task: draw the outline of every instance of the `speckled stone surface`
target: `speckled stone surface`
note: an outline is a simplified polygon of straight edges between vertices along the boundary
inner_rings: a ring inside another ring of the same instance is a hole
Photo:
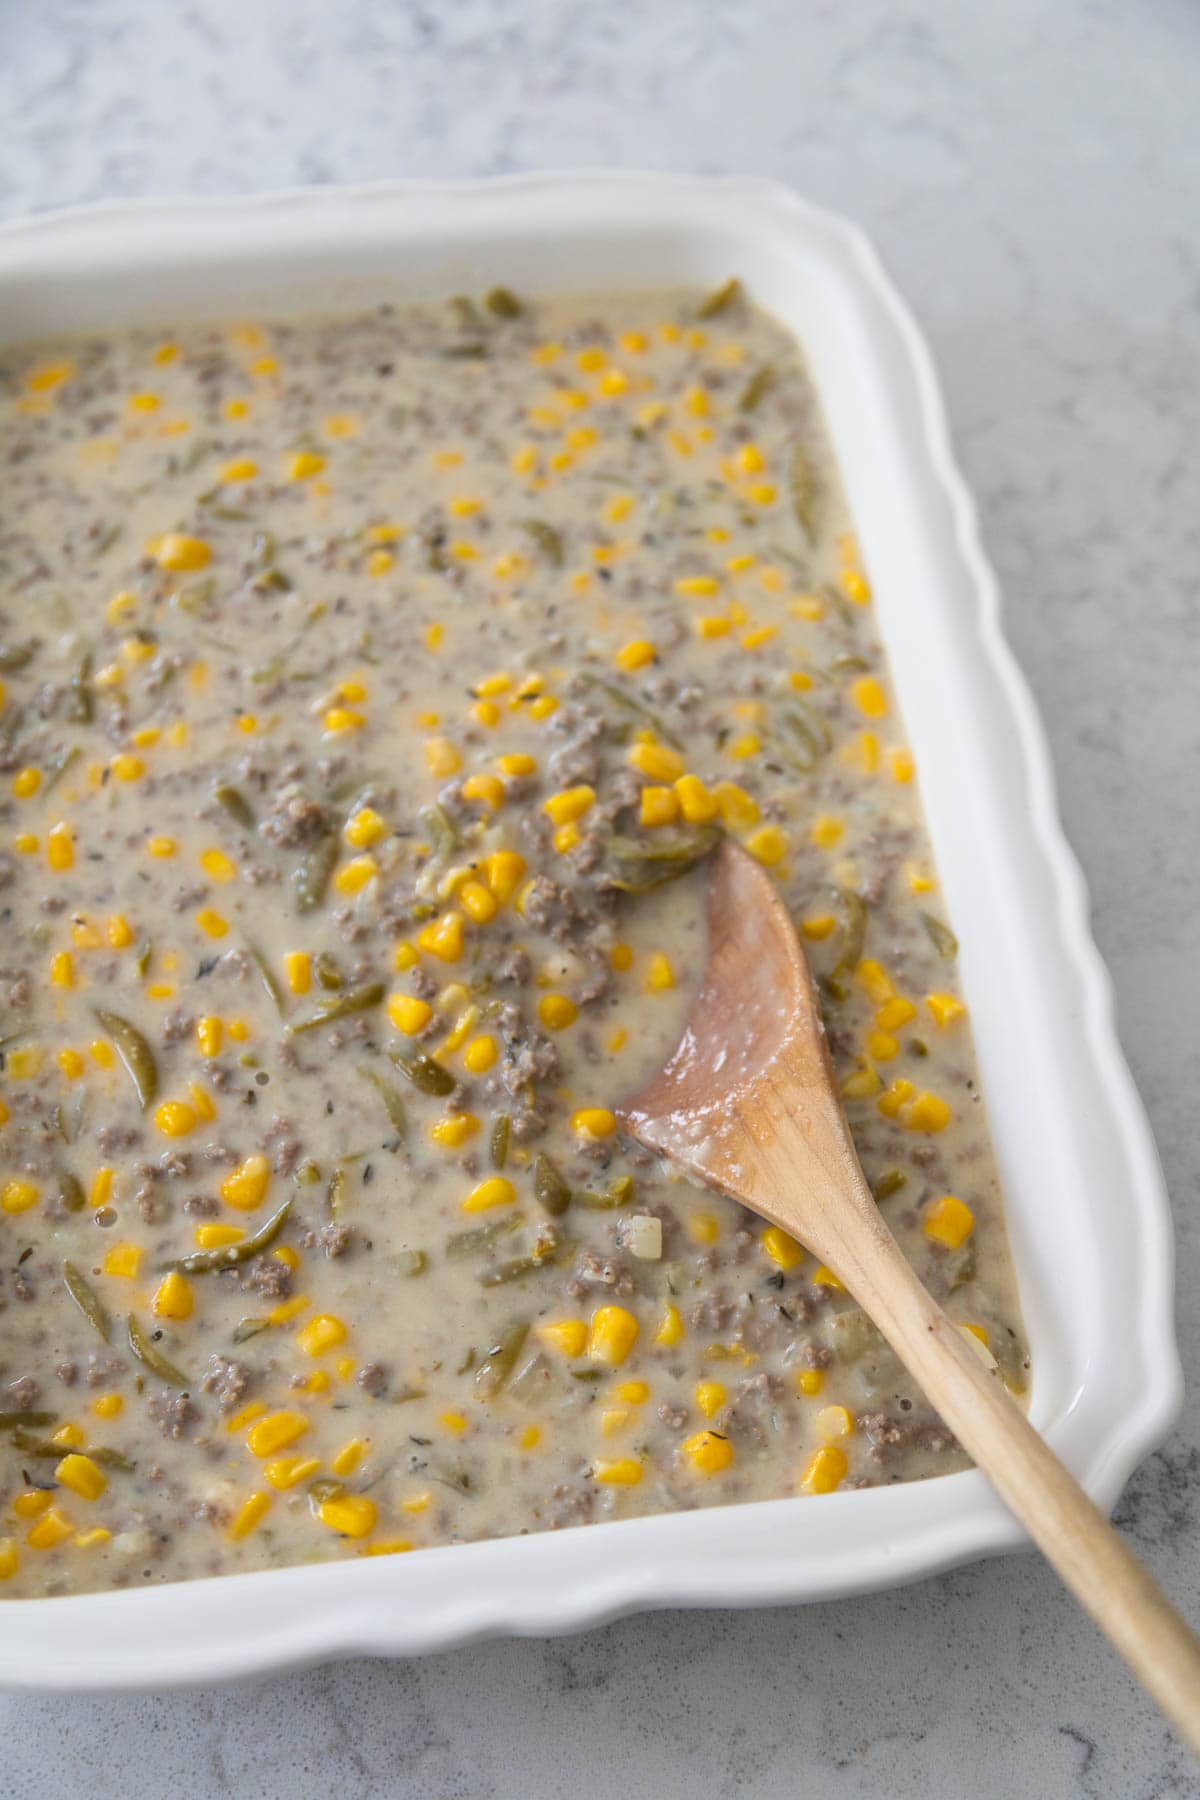
[[[1196,1021],[1200,1016],[1200,666],[1197,442],[1200,392],[1200,13],[1185,0],[1011,0],[995,8],[929,0],[629,0],[623,9],[574,0],[337,1],[0,0],[0,214],[113,196],[594,164],[770,173],[865,223],[928,329],[943,372],[953,424],[1007,598],[1008,628],[1050,728],[1067,827],[1093,887],[1098,938],[1116,977],[1123,1038],[1155,1126],[1175,1205],[1179,1244],[1178,1314],[1186,1374],[1200,1374],[1200,1133],[1196,1126]],[[821,1608],[635,1618],[577,1640],[489,1645],[406,1665],[351,1664],[203,1695],[48,1700],[0,1695],[3,1792],[13,1799],[84,1796],[534,1796],[753,1796],[1120,1796],[1122,1800],[1200,1794],[1200,1776],[1042,1565],[1019,1557],[968,1569],[908,1590]],[[1193,1619],[1200,1619],[1200,1401],[1192,1394],[1180,1430],[1133,1480],[1118,1514],[1136,1546]]]

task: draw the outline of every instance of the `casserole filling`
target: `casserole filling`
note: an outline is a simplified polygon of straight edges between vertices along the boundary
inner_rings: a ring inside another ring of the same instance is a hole
[[[854,1301],[800,1246],[621,1139],[611,1111],[675,1045],[703,962],[702,863],[722,831],[735,835],[779,880],[819,977],[832,1049],[864,1170],[913,1265],[1013,1391],[1025,1390],[1027,1361],[970,1033],[913,770],[818,405],[797,346],[730,283],[720,290],[533,302],[509,293],[291,322],[27,344],[0,353],[0,1305],[0,1592],[50,1594],[411,1548],[646,1513],[892,1482],[957,1469],[966,1461]]]

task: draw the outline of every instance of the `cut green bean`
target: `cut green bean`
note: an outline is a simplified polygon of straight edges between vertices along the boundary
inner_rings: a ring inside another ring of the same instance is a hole
[[[489,1137],[489,1151],[491,1166],[497,1170],[501,1170],[506,1166],[511,1138],[511,1119],[509,1114],[499,1114],[494,1118]]]
[[[68,687],[64,715],[71,723],[91,723],[94,716],[94,694],[92,684],[93,658],[90,650],[80,658]]]
[[[815,474],[812,462],[802,445],[796,444],[793,448],[789,463],[789,482],[793,511],[810,546],[815,545],[818,536],[816,514],[817,487]]]
[[[504,319],[513,319],[522,316],[523,309],[520,300],[506,286],[495,286],[485,294],[483,303],[487,310],[497,317]]]
[[[553,568],[558,569],[562,567],[565,559],[565,546],[560,532],[546,521],[534,518],[517,521],[519,526],[532,540],[542,555]]]
[[[877,1202],[882,1202],[903,1189],[907,1184],[907,1174],[897,1167],[887,1171],[871,1184],[873,1196]]]
[[[264,989],[272,1001],[278,1013],[282,1016],[285,1009],[284,995],[277,979],[264,953],[251,939],[245,941],[247,951],[254,963]]]
[[[236,824],[248,831],[254,829],[255,821],[253,811],[241,791],[230,784],[220,783],[213,788],[213,798]]]
[[[159,1083],[157,1062],[149,1045],[139,1030],[121,1015],[102,1009],[94,1009],[94,1016],[111,1040],[131,1080],[143,1111],[148,1110],[157,1095]]]
[[[0,1412],[0,1430],[25,1427],[32,1428],[43,1428],[55,1422],[58,1416],[55,1412],[33,1409],[20,1409]]]
[[[451,1093],[456,1085],[456,1077],[432,1058],[419,1050],[408,1055],[392,1048],[389,1054],[394,1064],[421,1092],[434,1097],[443,1097]]]
[[[474,1255],[491,1248],[502,1238],[517,1230],[523,1222],[523,1215],[517,1212],[483,1225],[453,1233],[446,1239],[445,1252],[448,1258],[458,1259]]]
[[[741,300],[743,296],[742,284],[737,277],[731,277],[706,296],[697,309],[696,316],[699,320],[708,320],[725,312],[728,308]]]
[[[477,1397],[490,1400],[500,1392],[512,1371],[529,1330],[529,1320],[520,1320],[509,1326],[491,1347],[475,1373],[475,1388]]]
[[[957,956],[959,947],[957,937],[948,925],[925,910],[920,915],[921,921],[939,956],[946,960],[952,960]]]
[[[361,1066],[358,1071],[361,1077],[375,1089],[379,1096],[389,1121],[400,1140],[406,1139],[408,1127],[407,1114],[403,1099],[398,1089],[373,1069]]]
[[[294,1022],[287,1027],[290,1036],[317,1029],[341,1019],[371,1010],[382,1002],[385,990],[383,982],[374,982],[349,990],[324,1006],[315,1014],[306,1019]]]
[[[166,1384],[183,1390],[191,1385],[189,1378],[157,1348],[134,1312],[130,1312],[126,1318],[129,1347],[135,1356],[149,1371]]]
[[[317,909],[322,903],[339,854],[338,840],[334,833],[322,838],[311,848],[293,871],[291,878],[298,912],[305,914]]]
[[[237,1243],[210,1250],[197,1251],[183,1258],[168,1262],[164,1267],[190,1275],[197,1275],[239,1266],[270,1246],[278,1235],[287,1219],[292,1203],[290,1195],[276,1211],[255,1233]]]
[[[570,1205],[572,1193],[570,1186],[550,1157],[539,1152],[535,1159],[533,1175],[535,1196],[548,1214],[554,1217],[562,1215]]]
[[[756,409],[775,383],[778,373],[772,364],[764,364],[754,371],[743,389],[737,401],[738,410],[744,413],[751,413]]]
[[[459,848],[461,841],[460,833],[443,807],[437,802],[418,809],[417,822],[431,841],[433,852],[440,859],[445,860]]]
[[[110,1341],[112,1321],[111,1316],[91,1285],[71,1261],[65,1260],[62,1265],[64,1283],[72,1299],[101,1338],[106,1342]]]
[[[47,767],[40,792],[44,797],[51,793],[62,778],[79,759],[81,754],[79,746],[75,745],[61,751],[53,758]]]

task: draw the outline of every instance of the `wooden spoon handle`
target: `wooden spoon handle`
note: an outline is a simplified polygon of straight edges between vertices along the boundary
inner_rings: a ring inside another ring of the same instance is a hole
[[[1200,1753],[1200,1641],[1108,1521],[1033,1428],[1002,1385],[918,1281],[890,1234],[865,1227],[847,1231],[839,1273],[923,1388],[925,1394],[1082,1605],[1196,1754]]]

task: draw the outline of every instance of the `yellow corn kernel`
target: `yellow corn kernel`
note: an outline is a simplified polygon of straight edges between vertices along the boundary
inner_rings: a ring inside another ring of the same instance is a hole
[[[593,1466],[592,1473],[595,1480],[603,1485],[631,1486],[639,1484],[642,1480],[644,1471],[642,1462],[636,1458],[622,1458],[613,1460],[599,1460]]]
[[[540,722],[548,717],[557,710],[559,702],[555,696],[547,694],[543,694],[536,697],[529,705],[528,710],[530,718]]]
[[[73,1422],[66,1422],[54,1432],[49,1441],[53,1444],[64,1448],[75,1449],[82,1448],[86,1440],[83,1432],[79,1425]]]
[[[351,1474],[367,1453],[369,1445],[366,1439],[356,1438],[348,1441],[331,1459],[330,1466],[334,1475],[341,1477]]]
[[[458,899],[464,910],[475,924],[486,924],[494,917],[498,909],[498,903],[495,897],[487,887],[475,880],[468,880],[459,888]]]
[[[556,826],[577,822],[588,810],[595,800],[595,790],[587,784],[581,784],[550,796],[543,804],[543,810]]]
[[[892,779],[898,784],[908,784],[913,780],[915,772],[915,763],[911,751],[906,748],[894,748],[887,753]]]
[[[590,1321],[587,1348],[589,1359],[593,1362],[612,1367],[618,1366],[625,1361],[638,1337],[639,1325],[636,1316],[625,1307],[617,1305],[605,1305],[596,1309]]]
[[[325,1526],[341,1535],[356,1539],[360,1539],[368,1535],[375,1525],[377,1517],[377,1510],[374,1502],[366,1495],[342,1494],[318,1504],[317,1515]]]
[[[53,1549],[73,1535],[76,1527],[55,1506],[51,1506],[41,1514],[27,1535],[26,1542],[32,1549]]]
[[[917,1009],[911,1001],[901,995],[892,995],[879,1006],[875,1016],[875,1023],[883,1031],[894,1031],[911,1021],[916,1015]]]
[[[656,992],[669,990],[674,987],[674,972],[670,959],[663,953],[656,953],[651,956],[647,965],[646,980],[647,991]]]
[[[836,1274],[822,1263],[814,1271],[811,1278],[813,1286],[825,1287],[836,1292],[846,1292],[844,1285]]]
[[[473,718],[480,725],[486,728],[494,728],[499,724],[502,716],[500,708],[497,703],[491,700],[484,699],[476,702],[470,710]]]
[[[41,772],[36,768],[27,766],[18,771],[11,784],[11,792],[17,799],[27,799],[35,795],[41,784]]]
[[[259,1490],[250,1494],[239,1508],[229,1528],[229,1537],[236,1541],[243,1539],[254,1531],[270,1507],[271,1497]]]
[[[2,1538],[0,1542],[0,1580],[7,1580],[16,1574],[19,1564],[17,1548],[13,1538]]]
[[[534,774],[538,768],[537,758],[526,753],[508,753],[497,758],[497,766],[504,777],[513,778]]]
[[[841,585],[848,599],[858,605],[866,605],[871,597],[871,588],[865,577],[855,569],[843,569],[841,576]]]
[[[60,821],[51,828],[46,837],[46,853],[48,866],[56,872],[64,872],[72,869],[74,862],[74,838],[70,825]]]
[[[610,960],[613,968],[621,973],[627,971],[632,967],[634,960],[634,952],[631,946],[625,943],[619,943],[614,946],[610,956]]]
[[[167,533],[159,541],[155,555],[160,567],[175,572],[188,572],[198,570],[208,565],[212,555],[210,547],[204,540],[183,534]]]
[[[437,919],[422,927],[417,936],[417,941],[421,950],[447,963],[458,961],[463,954],[463,915],[450,909]]]
[[[76,1533],[73,1540],[75,1547],[84,1550],[91,1549],[111,1540],[112,1534],[106,1527],[97,1526]]]
[[[874,720],[880,720],[887,716],[889,709],[887,696],[879,681],[874,676],[862,675],[852,683],[850,692],[855,705],[864,717]]]
[[[575,849],[581,841],[582,835],[577,824],[572,821],[556,828],[552,839],[555,850],[560,854],[566,855]]]
[[[253,1154],[225,1176],[220,1183],[219,1192],[224,1203],[238,1210],[252,1210],[260,1205],[266,1193],[270,1178],[270,1165],[265,1155]]]
[[[68,361],[61,361],[40,366],[26,377],[26,386],[32,392],[49,392],[70,379],[74,373],[74,365]]]
[[[668,1303],[661,1320],[656,1330],[654,1340],[657,1344],[668,1347],[677,1343],[684,1335],[683,1320],[678,1308],[672,1303]]]
[[[585,1348],[588,1336],[588,1325],[582,1318],[565,1318],[543,1322],[535,1327],[534,1334],[543,1345],[561,1355],[572,1358],[580,1356]]]
[[[278,1491],[286,1491],[317,1473],[321,1463],[317,1457],[292,1456],[270,1460],[264,1466],[263,1473],[268,1483]]]
[[[296,1333],[296,1340],[302,1350],[311,1357],[316,1358],[341,1345],[346,1341],[347,1331],[344,1323],[338,1316],[327,1314],[317,1314]]]
[[[290,458],[286,466],[286,472],[288,480],[297,481],[308,480],[322,472],[326,466],[326,458],[318,453],[307,451],[295,452]]]
[[[776,826],[770,824],[759,827],[746,841],[745,847],[756,860],[768,867],[775,867],[782,861],[787,852],[789,841],[786,833]]]
[[[617,1131],[617,1122],[614,1114],[607,1108],[584,1108],[574,1111],[571,1121],[572,1127],[578,1134],[597,1139],[607,1138]]]
[[[798,1390],[806,1396],[813,1397],[820,1393],[824,1385],[825,1377],[823,1371],[816,1369],[802,1369],[796,1372],[796,1383]]]
[[[478,1132],[481,1123],[475,1115],[468,1113],[452,1114],[437,1121],[429,1128],[429,1135],[436,1143],[446,1148],[459,1148]]]
[[[810,837],[813,844],[820,848],[832,848],[840,842],[844,831],[842,820],[826,815],[821,815],[814,822],[810,830]]]
[[[732,629],[732,620],[719,615],[703,615],[694,620],[694,627],[699,637],[705,640],[719,639],[729,635]]]
[[[762,1248],[769,1258],[782,1270],[786,1272],[796,1267],[803,1259],[805,1252],[794,1238],[777,1226],[770,1226],[763,1232],[761,1240]]]
[[[26,1489],[14,1497],[11,1503],[11,1509],[16,1517],[23,1520],[36,1518],[44,1512],[50,1504],[52,1498],[48,1490]]]
[[[11,1178],[0,1187],[0,1209],[9,1215],[19,1214],[30,1209],[39,1199],[39,1190],[35,1184],[19,1178]]]
[[[966,1009],[962,1002],[955,996],[947,992],[936,992],[926,995],[926,1005],[936,1024],[941,1028],[950,1026],[963,1016]]]
[[[378,865],[374,857],[369,854],[364,854],[352,859],[338,870],[334,877],[334,887],[340,894],[358,894],[378,873]]]
[[[897,1039],[887,1032],[877,1029],[873,1029],[866,1034],[865,1045],[867,1055],[875,1062],[886,1062],[892,1060],[899,1054],[900,1045]]]
[[[671,824],[677,820],[680,810],[679,799],[673,787],[650,785],[641,790],[639,823],[646,827],[656,827]]]
[[[252,1401],[247,1404],[225,1422],[225,1430],[231,1434],[241,1431],[253,1420],[262,1416],[266,1409],[263,1401]]]
[[[145,765],[142,759],[128,752],[117,753],[111,760],[110,766],[113,777],[119,781],[128,783],[139,779],[145,772]]]
[[[203,908],[195,916],[195,922],[202,932],[211,939],[218,940],[228,934],[229,926],[228,920],[213,908]]]
[[[64,1457],[56,1466],[54,1471],[56,1481],[87,1501],[94,1501],[104,1493],[108,1485],[107,1479],[102,1470],[91,1458],[83,1454],[73,1452]]]
[[[618,667],[626,671],[631,672],[643,667],[654,661],[657,653],[654,644],[645,639],[635,639],[626,643],[618,650],[614,659]]]
[[[194,1296],[190,1285],[183,1275],[176,1271],[169,1271],[159,1285],[153,1298],[152,1309],[157,1316],[177,1320],[185,1320],[191,1316],[194,1305]]]
[[[19,854],[36,854],[39,848],[39,839],[35,834],[24,832],[16,835],[13,840],[13,847]]]
[[[443,737],[433,737],[425,741],[424,752],[427,767],[430,774],[440,779],[449,778],[460,771],[462,764],[461,754],[455,745],[449,740]]]
[[[479,1075],[486,1073],[494,1064],[498,1055],[498,1049],[495,1038],[488,1034],[482,1034],[468,1042],[463,1052],[463,1062],[469,1073]]]
[[[894,1118],[898,1117],[902,1107],[910,1100],[915,1092],[914,1084],[907,1079],[897,1078],[890,1085],[887,1091],[881,1095],[877,1103],[878,1109],[885,1117]],[[876,1078],[876,1086],[880,1085]]]
[[[485,1179],[474,1187],[461,1204],[461,1210],[468,1213],[481,1212],[512,1204],[516,1198],[516,1191],[511,1181],[501,1176],[493,1176]]]
[[[403,993],[393,993],[387,998],[386,1007],[390,1020],[397,1030],[407,1035],[414,1035],[425,1027],[432,1016],[432,1008],[427,1002],[415,996]]]
[[[85,1072],[86,1066],[85,1060],[79,1052],[71,1048],[64,1048],[57,1052],[56,1060],[61,1071],[66,1079],[77,1079]]]
[[[929,1203],[925,1211],[922,1228],[926,1236],[952,1250],[960,1248],[974,1232],[975,1220],[973,1212],[964,1202],[952,1195],[944,1195]]]
[[[134,934],[126,918],[121,914],[114,914],[108,918],[105,929],[108,945],[115,950],[127,947],[132,943]]]
[[[114,1177],[114,1170],[108,1166],[102,1166],[96,1171],[90,1187],[89,1198],[92,1208],[98,1210],[108,1205],[112,1196]]]
[[[542,1438],[542,1428],[536,1425],[528,1425],[522,1432],[518,1440],[518,1447],[523,1451],[530,1451],[538,1447]]]
[[[710,575],[678,578],[674,584],[674,590],[679,596],[692,598],[712,596],[720,591],[719,579]]]
[[[684,760],[678,752],[668,746],[655,742],[635,742],[628,751],[627,758],[629,765],[653,781],[671,783],[685,773]]]
[[[73,988],[75,984],[75,975],[73,961],[69,952],[59,951],[51,958],[49,978],[52,986],[63,988]]]
[[[281,1409],[257,1419],[247,1432],[246,1443],[252,1454],[261,1458],[275,1455],[278,1451],[288,1448],[309,1430],[309,1419],[297,1411]]]
[[[307,1295],[301,1294],[278,1304],[267,1313],[268,1322],[272,1325],[281,1325],[289,1322],[306,1311],[311,1303]],[[312,1386],[311,1378],[307,1385]]]
[[[700,1411],[708,1418],[713,1417],[725,1403],[728,1392],[720,1382],[708,1380],[698,1383],[694,1391],[694,1400]]]
[[[541,996],[538,1003],[538,1014],[541,1024],[547,1029],[556,1031],[566,1029],[574,1023],[578,1016],[578,1008],[569,996],[554,993]]]
[[[873,959],[865,959],[859,962],[855,971],[856,979],[867,994],[876,1004],[881,1006],[894,997],[895,991],[890,976],[880,963]]]
[[[43,1065],[43,1052],[36,1045],[12,1050],[7,1053],[6,1071],[11,1080],[25,1080],[35,1078],[40,1072]]]
[[[682,1449],[696,1471],[706,1476],[711,1476],[721,1473],[731,1465],[734,1459],[733,1446],[727,1438],[709,1428],[694,1434],[684,1442]]]
[[[747,829],[758,821],[760,813],[757,803],[745,789],[730,781],[721,781],[713,788],[713,794],[719,806],[723,822],[732,828]]]
[[[232,881],[237,875],[237,865],[231,858],[218,848],[210,847],[201,852],[199,858],[200,866],[210,879],[223,884]]]
[[[148,854],[157,859],[169,859],[175,856],[178,847],[175,839],[165,835],[153,835],[146,842],[145,848]]]
[[[761,748],[761,738],[756,734],[752,732],[740,734],[729,742],[726,747],[727,754],[738,760],[747,760],[757,754]]]
[[[691,773],[680,776],[674,783],[674,790],[684,819],[691,823],[701,824],[710,822],[720,812],[720,803],[715,793],[711,792],[697,776]]]
[[[814,1421],[814,1426],[817,1437],[825,1444],[835,1443],[840,1439],[851,1435],[854,1429],[854,1419],[846,1407],[838,1405],[830,1405],[819,1410]]]
[[[835,1445],[826,1444],[813,1454],[803,1473],[799,1484],[802,1491],[811,1494],[828,1494],[835,1490],[848,1472],[848,1460],[844,1451]]]
[[[462,784],[462,794],[464,799],[486,805],[494,811],[499,809],[507,795],[503,782],[499,776],[491,773],[477,772],[467,777]]]
[[[914,1099],[903,1121],[908,1130],[939,1134],[946,1126],[952,1117],[952,1110],[945,1101],[930,1092],[921,1092]]]
[[[101,1265],[104,1273],[112,1277],[132,1280],[137,1278],[143,1253],[141,1247],[124,1241],[113,1245],[105,1253]]]
[[[124,1407],[124,1399],[119,1393],[111,1392],[99,1395],[92,1404],[92,1411],[98,1417],[108,1420],[119,1416]]]
[[[439,1414],[439,1422],[444,1429],[456,1435],[463,1433],[467,1428],[468,1422],[464,1414],[458,1411],[451,1410]]]
[[[414,945],[405,939],[396,944],[393,954],[393,963],[396,971],[402,973],[416,965],[419,961],[419,953]]]

